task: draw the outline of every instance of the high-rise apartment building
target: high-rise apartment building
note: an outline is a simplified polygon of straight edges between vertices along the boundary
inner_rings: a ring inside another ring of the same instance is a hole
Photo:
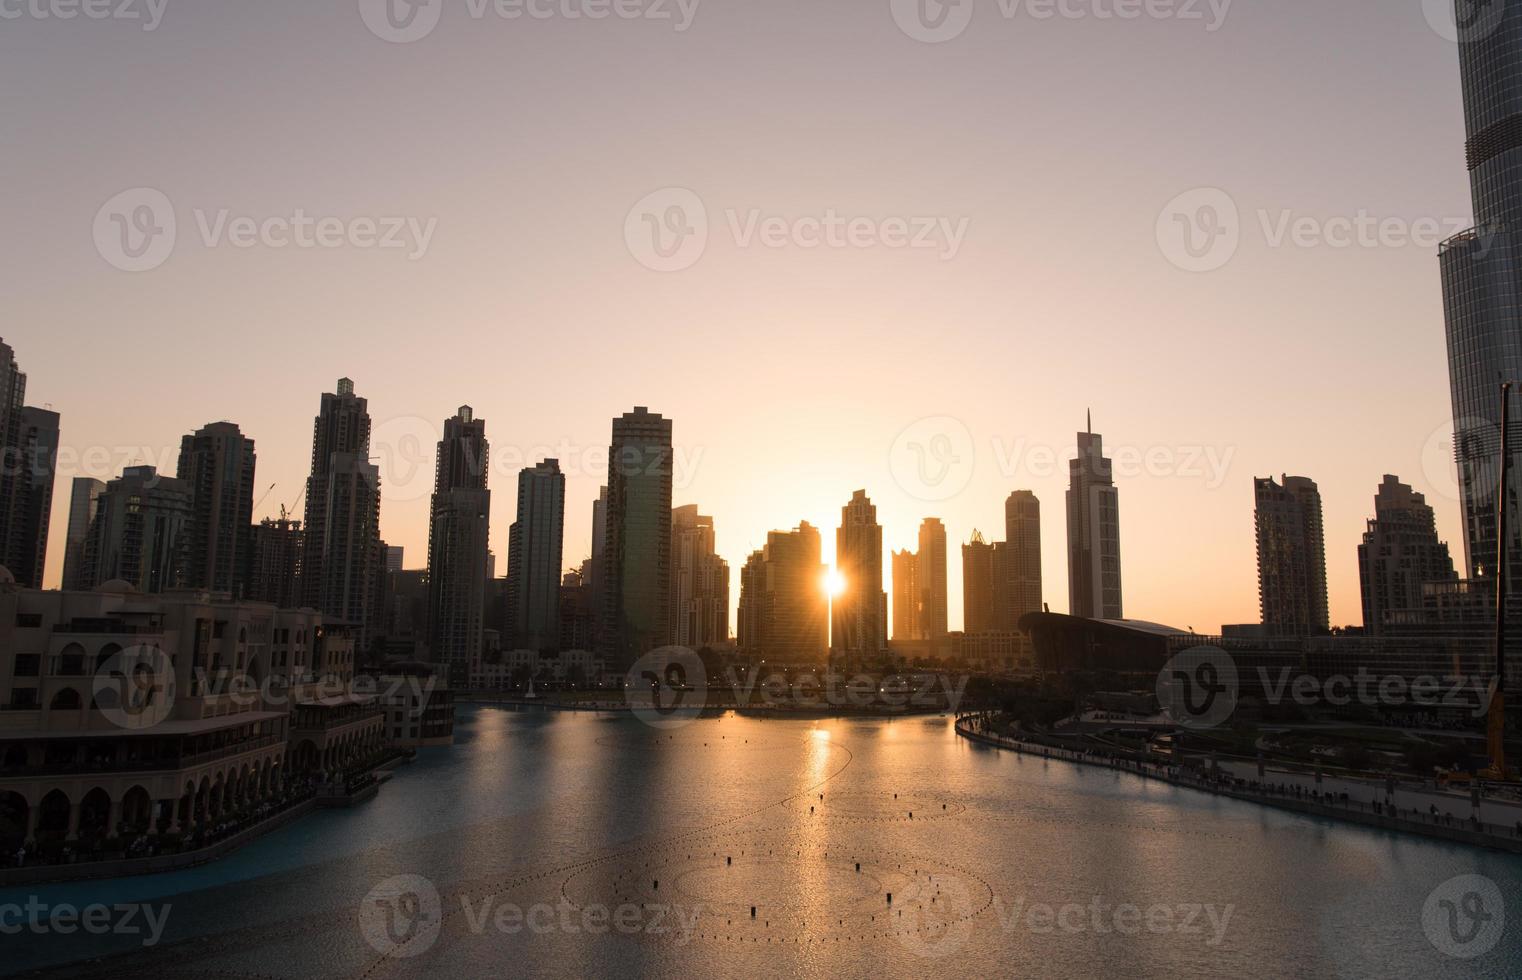
[[[75,477],[71,487],[69,517],[66,535],[65,558],[62,586],[64,590],[77,591],[88,589],[86,555],[91,527],[96,516],[98,500],[107,486],[104,482],[88,477]]]
[[[923,598],[919,581],[919,557],[914,551],[894,551],[891,562],[892,578],[892,638],[896,641],[920,640],[924,638],[922,615]]]
[[[1043,591],[1041,557],[1040,504],[1038,498],[1029,490],[1017,490],[1006,499],[1006,539],[1000,553],[998,629],[1005,631],[1017,630],[1020,619],[1028,613],[1039,612],[1043,607]]]
[[[1262,623],[1276,632],[1288,635],[1315,635],[1330,630],[1321,498],[1316,484],[1310,478],[1285,476],[1281,485],[1270,478],[1255,480],[1255,514]]]
[[[876,655],[886,647],[886,595],[883,589],[883,539],[875,508],[864,490],[858,490],[842,511],[841,525],[837,531],[836,568],[843,581],[843,588],[833,602],[831,646],[835,651],[851,655]]]
[[[334,393],[323,393],[319,413],[315,421],[310,475],[307,483],[302,576],[304,604],[320,610],[328,619],[355,627],[357,648],[366,649],[378,592],[382,591],[382,564],[378,561],[381,490],[379,468],[370,462],[371,420],[366,399],[356,396],[352,380],[339,379]]]
[[[1078,434],[1078,456],[1070,462],[1070,482],[1067,494],[1067,514],[1070,614],[1081,618],[1117,620],[1123,617],[1118,494],[1113,482],[1111,460],[1104,456],[1102,436],[1094,433],[1090,422],[1089,431]]]
[[[791,532],[771,531],[764,549],[753,553],[742,568],[739,613],[739,642],[741,649],[781,663],[818,662],[827,657],[829,645],[829,603],[826,587],[827,569],[822,560],[822,539],[818,529],[805,522]]]
[[[944,638],[949,633],[948,616],[948,600],[947,533],[944,524],[937,518],[926,518],[919,529],[919,549],[917,555],[917,583],[921,593],[921,631],[923,639],[936,640]]]
[[[8,569],[20,587],[42,588],[44,576],[52,496],[59,440],[59,417],[55,412],[25,406],[27,376],[19,369],[12,348],[0,341],[0,565]]]
[[[565,478],[556,459],[547,459],[533,467],[522,469],[518,479],[516,520],[510,529],[507,588],[512,637],[503,639],[519,650],[549,651],[559,648],[561,628],[560,605],[563,573]]]
[[[252,515],[256,460],[254,440],[245,438],[237,425],[229,422],[212,423],[182,438],[176,477],[188,485],[192,495],[192,515],[189,528],[183,584],[188,588],[225,593],[235,599],[243,599],[252,559]]]
[[[971,540],[962,546],[963,563],[964,617],[964,632],[968,634],[987,633],[998,629],[998,615],[995,564],[995,549],[978,530],[974,530]]]
[[[282,518],[263,520],[252,528],[251,557],[246,592],[247,600],[271,603],[282,609],[300,608],[301,602],[301,565],[304,549],[304,539],[300,522]]]
[[[671,516],[673,468],[672,421],[639,406],[613,421],[603,549],[599,571],[601,613],[597,643],[610,670],[626,671],[642,656],[667,644],[669,636]]]
[[[431,651],[434,661],[449,667],[451,684],[457,688],[468,686],[481,661],[486,600],[486,566],[489,543],[490,492],[487,487],[488,453],[484,420],[476,419],[470,406],[462,406],[455,416],[445,421],[443,435],[438,445],[435,487],[432,499],[428,559],[429,606],[428,623]]]
[[[192,512],[192,494],[189,485],[175,478],[161,477],[151,465],[126,468],[121,477],[109,482],[96,500],[96,512],[87,541],[84,573],[78,588],[88,590],[113,580],[124,581],[140,592],[150,594],[179,589]]]
[[[1447,544],[1438,539],[1433,508],[1426,504],[1424,496],[1391,475],[1386,475],[1375,496],[1375,516],[1369,523],[1358,551],[1364,631],[1378,636],[1388,626],[1401,626],[1424,621],[1424,583],[1452,583],[1458,580]]]
[[[670,643],[693,649],[716,646],[727,642],[729,635],[729,565],[715,553],[715,532],[712,518],[700,514],[697,505],[687,505],[673,509],[672,518]]]

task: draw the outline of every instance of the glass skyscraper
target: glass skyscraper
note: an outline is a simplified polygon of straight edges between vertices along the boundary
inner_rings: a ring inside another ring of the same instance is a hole
[[[1499,453],[1500,385],[1505,381],[1522,379],[1522,321],[1519,316],[1519,286],[1522,282],[1522,264],[1517,227],[1522,215],[1522,70],[1522,4],[1497,5],[1471,26],[1464,16],[1474,5],[1459,0],[1460,59],[1467,132],[1466,158],[1470,174],[1476,227],[1447,241],[1440,250],[1457,461],[1464,521],[1466,564],[1470,577],[1494,573],[1497,557],[1495,496]],[[1522,455],[1522,404],[1512,402],[1513,472],[1522,477],[1516,462]],[[1511,575],[1522,574],[1522,522],[1511,522]]]

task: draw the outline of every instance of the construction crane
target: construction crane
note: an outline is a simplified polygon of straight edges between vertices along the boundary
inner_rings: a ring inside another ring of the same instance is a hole
[[[296,513],[296,508],[304,497],[306,490],[304,486],[301,492],[293,503],[288,507],[282,503],[280,510],[280,520],[283,522],[292,520]]]

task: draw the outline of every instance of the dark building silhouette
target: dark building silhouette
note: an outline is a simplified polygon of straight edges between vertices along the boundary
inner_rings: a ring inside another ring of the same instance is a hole
[[[314,427],[311,475],[307,481],[302,585],[304,604],[356,629],[356,648],[366,648],[384,563],[379,555],[381,491],[379,469],[369,461],[371,421],[366,400],[355,394],[352,380],[339,379],[334,393],[324,393]]]
[[[842,509],[841,524],[837,531],[836,568],[843,580],[843,589],[833,602],[831,646],[835,651],[850,655],[875,655],[886,648],[886,595],[883,590],[883,538],[875,507],[864,490],[858,490]]]
[[[189,485],[175,478],[161,477],[151,465],[126,468],[121,477],[108,483],[96,502],[96,512],[87,540],[85,566],[80,589],[89,590],[113,580],[124,581],[143,593],[159,593],[179,588],[186,550],[192,509],[192,495]]]
[[[59,414],[25,405],[27,377],[18,367],[12,348],[0,341],[0,565],[8,569],[21,588],[43,588],[48,536],[59,439]]]
[[[107,487],[104,482],[86,477],[77,477],[72,481],[63,576],[63,590],[88,590],[87,551],[91,527],[95,519],[99,497]]]
[[[243,598],[252,559],[252,515],[256,460],[254,440],[245,438],[237,425],[229,422],[210,423],[182,440],[176,477],[190,487],[192,515],[188,531],[186,560],[182,584],[188,588],[226,593],[235,598]]]
[[[822,560],[822,540],[819,530],[804,521],[796,530],[770,532],[765,548],[752,554],[742,569],[738,643],[743,650],[783,662],[817,662],[826,659],[829,647],[829,602],[826,590],[827,569]]]
[[[1103,455],[1102,436],[1093,433],[1091,421],[1087,432],[1078,434],[1078,456],[1070,462],[1070,484],[1067,493],[1067,515],[1070,613],[1078,617],[1111,620],[1123,619],[1123,611],[1118,496],[1112,477],[1112,461]]]
[[[562,585],[565,488],[565,478],[556,459],[546,459],[535,466],[523,469],[518,478],[516,520],[510,528],[507,585],[511,634],[503,639],[516,649],[543,651],[559,649],[561,624],[559,605]]]
[[[672,421],[639,406],[613,421],[603,550],[598,568],[601,612],[597,645],[610,670],[627,671],[641,656],[668,644],[669,618],[672,478],[673,474]]]
[[[1315,482],[1307,478],[1285,476],[1282,485],[1269,478],[1255,480],[1255,515],[1262,624],[1274,634],[1305,635],[1325,633],[1330,629],[1321,498]]]
[[[299,522],[286,519],[265,519],[252,528],[252,551],[246,597],[252,601],[270,602],[283,609],[298,608],[301,603],[301,565],[304,549],[304,536]]]
[[[482,656],[489,543],[490,492],[487,486],[488,452],[484,420],[476,419],[470,406],[462,406],[455,416],[445,421],[443,436],[438,444],[435,486],[431,510],[428,579],[430,595],[428,621],[431,653],[436,662],[449,666],[452,686],[466,687]]]
[[[1428,617],[1425,585],[1456,582],[1457,577],[1447,544],[1438,539],[1433,509],[1425,502],[1424,496],[1392,476],[1386,475],[1375,496],[1375,516],[1370,522],[1358,551],[1364,630],[1377,636],[1389,627],[1419,623]]]

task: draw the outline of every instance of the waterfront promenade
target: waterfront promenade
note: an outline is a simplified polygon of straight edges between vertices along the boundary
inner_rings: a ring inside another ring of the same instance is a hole
[[[1267,769],[1262,777],[1243,775],[1244,767],[1238,763],[1223,764],[1214,772],[1203,772],[1061,745],[1057,740],[1028,735],[1016,738],[987,730],[984,715],[964,715],[955,722],[958,735],[977,742],[1033,756],[1112,769],[1186,788],[1305,814],[1522,854],[1522,807],[1510,801],[1483,799],[1480,819],[1475,817],[1471,800],[1466,796],[1398,786],[1394,797],[1385,798],[1384,786],[1378,782],[1323,777],[1318,785],[1315,775]],[[1519,822],[1493,822],[1497,815],[1512,816]]]

